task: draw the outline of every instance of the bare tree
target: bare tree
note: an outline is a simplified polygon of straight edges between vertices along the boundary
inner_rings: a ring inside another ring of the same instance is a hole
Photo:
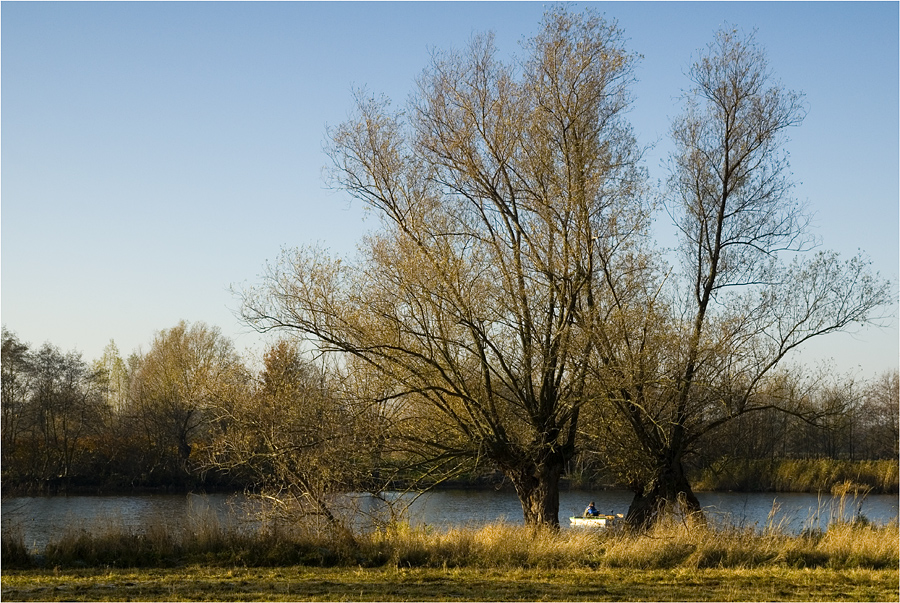
[[[167,476],[185,476],[192,470],[189,461],[195,444],[202,442],[208,444],[211,439],[209,432],[220,408],[243,396],[248,379],[245,369],[230,340],[222,336],[218,328],[199,323],[191,325],[183,321],[173,328],[160,331],[155,337],[150,350],[137,361],[131,381],[130,412],[140,427],[149,456],[144,462],[147,473],[162,472]]]
[[[558,525],[558,479],[576,449],[579,414],[586,398],[594,340],[589,332],[598,321],[608,293],[607,279],[641,271],[634,243],[645,230],[649,214],[641,199],[642,174],[636,167],[639,151],[624,117],[635,58],[623,49],[621,31],[590,11],[574,15],[558,7],[547,12],[540,33],[526,44],[526,60],[512,66],[499,61],[491,36],[476,37],[464,53],[438,53],[422,75],[406,112],[392,113],[386,101],[359,97],[355,116],[328,133],[334,185],[362,201],[381,217],[381,230],[366,239],[355,262],[332,259],[316,248],[289,252],[269,272],[264,286],[244,294],[243,316],[260,330],[288,329],[324,351],[355,357],[382,377],[376,400],[391,401],[395,415],[403,419],[405,440],[422,455],[449,462],[465,459],[490,463],[508,477],[517,491],[526,523]]]
[[[30,350],[28,344],[20,341],[15,333],[9,332],[4,325],[2,332],[2,378],[0,382],[2,386],[2,403],[0,407],[2,442],[2,461],[4,478],[18,474],[24,463],[22,459],[28,445],[23,439],[30,426],[29,415],[29,401],[32,387],[33,373]]]
[[[93,362],[93,367],[103,387],[107,405],[111,411],[118,413],[125,410],[129,386],[130,377],[126,363],[121,357],[115,341],[111,340],[104,349],[101,358]]]
[[[858,430],[860,434],[859,439],[864,458],[898,458],[898,444],[900,444],[900,431],[898,417],[900,413],[900,373],[896,369],[877,376],[871,381],[866,389],[860,410]]]
[[[370,430],[378,426],[363,422],[355,407],[343,403],[332,390],[329,377],[323,368],[303,359],[298,346],[283,339],[268,347],[263,359],[264,365],[250,394],[219,409],[218,420],[228,427],[218,433],[207,460],[210,467],[229,472],[253,487],[253,491],[275,506],[280,515],[287,516],[293,521],[303,518],[324,518],[331,527],[345,527],[334,499],[366,483],[366,475],[371,466],[365,450]]]
[[[632,525],[644,525],[677,507],[689,512],[700,512],[700,506],[685,475],[682,461],[699,439],[739,415],[776,408],[798,413],[791,391],[780,386],[778,368],[788,353],[812,338],[871,321],[876,310],[890,300],[890,285],[871,272],[862,256],[843,261],[836,254],[822,251],[807,259],[801,253],[812,244],[803,207],[794,200],[784,144],[786,130],[801,123],[804,113],[801,95],[784,89],[770,74],[765,57],[751,36],[743,37],[733,30],[722,30],[689,71],[693,87],[687,96],[685,114],[675,121],[672,132],[675,145],[667,206],[680,231],[686,272],[663,305],[664,294],[646,304],[665,306],[666,320],[650,319],[638,344],[629,343],[630,358],[640,358],[637,368],[621,351],[616,357],[630,381],[610,398],[630,431],[630,445],[640,458],[641,466],[635,469],[631,483],[636,495],[628,513]],[[778,260],[784,253],[796,256],[788,264]]]
[[[84,444],[87,438],[101,433],[105,426],[102,397],[96,373],[90,369],[77,352],[64,353],[48,342],[34,352],[4,329],[3,336],[3,442],[4,476],[12,478],[13,482],[52,491],[70,486],[73,478],[83,477],[79,472],[86,453]]]

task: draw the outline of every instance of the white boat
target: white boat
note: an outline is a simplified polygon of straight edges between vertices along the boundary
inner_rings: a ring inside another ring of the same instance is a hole
[[[582,526],[598,528],[605,528],[624,517],[622,514],[610,515],[601,514],[596,516],[586,517],[570,517],[570,523],[574,526]]]

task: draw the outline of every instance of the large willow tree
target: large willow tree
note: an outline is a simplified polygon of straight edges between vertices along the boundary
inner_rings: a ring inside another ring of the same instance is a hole
[[[627,517],[634,526],[646,525],[673,511],[700,512],[700,505],[685,474],[684,463],[699,441],[738,416],[777,408],[814,421],[816,417],[802,410],[781,369],[789,354],[812,339],[872,321],[891,297],[890,284],[871,272],[862,255],[844,261],[831,251],[805,255],[813,243],[804,206],[796,201],[785,146],[787,129],[800,124],[805,113],[801,95],[785,88],[775,78],[754,38],[729,29],[721,31],[690,68],[691,87],[686,95],[683,114],[674,121],[672,131],[674,146],[666,205],[679,230],[684,270],[657,289],[650,287],[641,314],[632,313],[634,322],[644,325],[626,337],[598,339],[598,377],[613,413],[608,416],[598,444],[611,452],[608,459],[623,461],[616,469],[636,493]]]
[[[439,463],[455,460],[482,460],[499,469],[516,487],[527,524],[558,524],[558,479],[575,450],[580,411],[589,393],[595,337],[589,334],[613,304],[608,298],[614,281],[618,290],[647,266],[635,249],[650,213],[642,204],[641,174],[636,165],[639,152],[623,115],[628,105],[634,58],[624,50],[620,30],[591,12],[572,14],[560,8],[548,11],[539,34],[524,45],[525,59],[508,64],[499,60],[491,36],[476,37],[465,51],[437,54],[422,75],[405,111],[392,113],[388,101],[358,97],[354,116],[329,132],[328,149],[333,162],[332,183],[373,209],[382,226],[361,244],[357,258],[343,261],[311,248],[289,251],[269,270],[264,285],[244,295],[243,316],[260,330],[289,329],[324,352],[350,356],[377,372],[381,403],[387,400],[406,447]]]

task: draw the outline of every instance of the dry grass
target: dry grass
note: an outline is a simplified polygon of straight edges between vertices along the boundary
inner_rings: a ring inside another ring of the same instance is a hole
[[[743,529],[669,522],[643,534],[581,530],[536,530],[509,524],[442,530],[397,525],[353,537],[296,530],[290,534],[234,533],[212,523],[172,534],[156,528],[141,536],[114,530],[104,535],[66,534],[47,548],[40,562],[15,539],[3,538],[2,600],[376,600],[600,600],[604,601],[673,600],[751,601],[756,600],[835,601],[898,600],[898,525],[879,527],[857,523],[838,524],[825,531],[792,536],[773,526],[761,533]],[[16,569],[8,550],[27,557],[23,569]]]
[[[770,566],[850,568],[884,568],[897,567],[900,563],[897,523],[882,527],[853,524],[836,524],[826,532],[791,535],[777,529],[769,529],[760,534],[748,529],[724,528],[715,529],[703,526],[673,525],[659,526],[646,534],[609,539],[601,559],[601,564],[611,567],[635,567],[654,569],[679,567],[690,568],[752,568]]]
[[[359,541],[361,553],[369,558],[400,567],[449,567],[558,568],[591,565],[584,553],[596,550],[601,537],[595,532],[578,530],[556,531],[548,529],[537,529],[502,523],[479,527],[438,530],[400,525],[367,535]]]
[[[198,518],[183,530],[171,531],[157,524],[138,534],[112,524],[104,533],[73,531],[62,535],[38,555],[26,549],[20,532],[3,534],[2,600],[461,600],[846,600],[898,600],[899,531],[897,521],[887,526],[874,526],[862,521],[832,524],[831,528],[792,535],[773,522],[763,531],[699,523],[668,522],[642,534],[586,529],[533,529],[507,523],[443,529],[396,524],[366,533],[316,531],[299,526],[252,532],[223,527],[212,517]]]
[[[24,541],[24,536],[21,529],[14,528],[0,538],[0,556],[4,565],[8,567],[20,567],[30,565],[31,559],[27,548]]]
[[[829,459],[743,459],[716,470],[709,468],[702,471],[693,479],[694,491],[722,491],[727,490],[793,492],[829,492],[835,486],[848,481],[867,486],[874,493],[896,493],[900,487],[900,464],[896,459],[856,461]]]
[[[558,531],[501,523],[478,527],[459,527],[444,530],[400,524],[363,534],[308,532],[298,528],[290,533],[246,532],[224,529],[211,519],[174,533],[153,525],[142,534],[114,528],[99,534],[71,531],[49,544],[41,556],[29,553],[16,533],[3,536],[3,563],[5,568],[38,566],[81,567],[172,567],[195,563],[221,567],[310,566],[425,568],[542,569],[585,568],[675,569],[784,567],[805,568],[897,568],[900,563],[898,525],[874,526],[863,522],[834,524],[826,531],[813,531],[799,535],[788,534],[775,524],[762,531],[670,521],[640,535],[620,530],[563,529]]]

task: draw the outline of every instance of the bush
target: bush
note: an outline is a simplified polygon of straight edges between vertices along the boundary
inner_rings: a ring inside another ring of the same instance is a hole
[[[32,566],[32,558],[24,542],[24,537],[22,531],[17,529],[13,529],[3,533],[2,537],[0,537],[0,556],[3,566],[9,568],[26,568]]]

